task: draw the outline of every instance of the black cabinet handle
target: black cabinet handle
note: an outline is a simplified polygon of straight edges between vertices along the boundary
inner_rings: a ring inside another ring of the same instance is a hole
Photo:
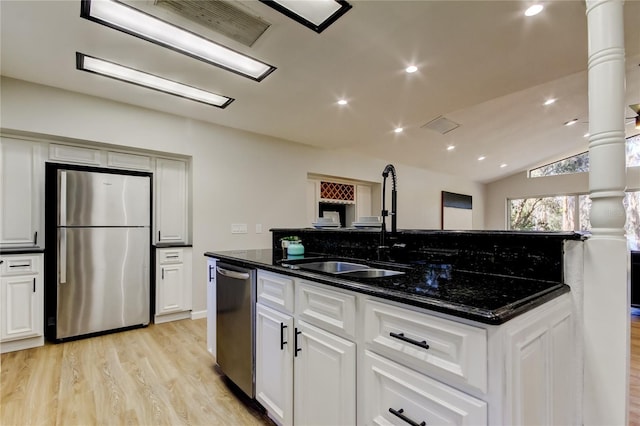
[[[404,411],[401,407],[399,410],[392,409],[394,408],[389,408],[389,412],[398,417],[407,423],[412,426],[426,426],[426,422],[424,421],[423,420],[420,424],[412,420],[404,415]]]
[[[36,230],[34,233],[34,246],[37,246],[37,237],[38,233]]]
[[[302,332],[298,330],[298,328],[293,329],[295,330],[294,345],[295,349],[294,353],[294,357],[297,357],[297,353],[303,349],[299,348],[298,347],[298,335],[302,333]]]
[[[406,342],[422,348],[428,350],[429,346],[426,341],[418,341],[404,336],[404,333],[398,333],[390,332],[390,336],[392,337]]]
[[[208,281],[210,282],[214,281],[213,280],[212,272],[214,269],[213,265],[209,265],[209,276]]]
[[[283,323],[281,323],[280,328],[280,349],[283,350],[284,350],[284,345],[285,345],[289,342],[285,342],[284,339],[284,331],[287,327],[288,326]]]
[[[27,263],[28,264],[21,264],[9,265],[10,268],[23,267],[27,267],[31,266],[31,265]]]
[[[164,268],[161,268],[161,279],[164,280]]]
[[[161,232],[162,231],[158,230],[158,243],[161,239]]]
[[[35,294],[36,290],[36,279],[34,276],[33,281],[33,291]]]

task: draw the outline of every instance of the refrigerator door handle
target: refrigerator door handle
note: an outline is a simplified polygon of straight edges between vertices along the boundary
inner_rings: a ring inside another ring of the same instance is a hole
[[[60,232],[60,237],[59,260],[59,276],[61,284],[66,283],[66,268],[67,246],[67,230],[61,227]]]
[[[60,187],[59,210],[59,215],[58,222],[59,220],[58,226],[66,226],[67,212],[67,171],[60,171]]]

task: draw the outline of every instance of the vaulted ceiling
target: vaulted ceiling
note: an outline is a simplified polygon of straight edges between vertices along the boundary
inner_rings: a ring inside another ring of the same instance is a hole
[[[544,1],[545,8],[539,15],[527,18],[523,14],[529,1],[351,1],[352,9],[321,33],[316,33],[258,1],[235,2],[241,9],[272,24],[250,47],[175,14],[149,0],[125,2],[278,68],[260,83],[80,17],[80,1],[4,1],[0,3],[1,27],[1,70],[2,75],[281,138],[313,146],[350,150],[398,164],[405,164],[468,177],[479,182],[489,182],[550,160],[586,150],[588,126],[587,83],[587,27],[584,1]],[[235,98],[227,108],[220,109],[76,70],[75,52],[85,53]],[[640,0],[625,2],[625,38],[627,58],[627,104],[640,103]],[[461,125],[445,134],[421,127],[441,115]],[[417,65],[418,71],[409,75],[405,70],[408,65]],[[567,128],[563,123],[578,117],[579,123]],[[626,127],[628,137],[638,132],[630,125]],[[550,97],[558,100],[553,105],[542,105]],[[337,105],[338,99],[347,99],[348,105]]]

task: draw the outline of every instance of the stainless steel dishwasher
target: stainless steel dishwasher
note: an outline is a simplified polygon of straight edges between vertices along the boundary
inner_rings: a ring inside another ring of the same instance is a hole
[[[256,271],[218,262],[216,269],[216,296],[217,300],[216,317],[216,331],[217,363],[225,375],[236,385],[252,399],[255,395],[255,311],[256,289]]]

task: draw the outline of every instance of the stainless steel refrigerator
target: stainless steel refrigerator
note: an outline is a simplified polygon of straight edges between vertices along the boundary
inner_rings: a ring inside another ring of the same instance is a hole
[[[150,318],[150,232],[151,180],[149,175],[137,174],[127,174],[56,168],[57,192],[56,225],[57,241],[56,253],[57,267],[57,281],[55,319],[55,336],[57,340],[140,325],[148,325]]]

